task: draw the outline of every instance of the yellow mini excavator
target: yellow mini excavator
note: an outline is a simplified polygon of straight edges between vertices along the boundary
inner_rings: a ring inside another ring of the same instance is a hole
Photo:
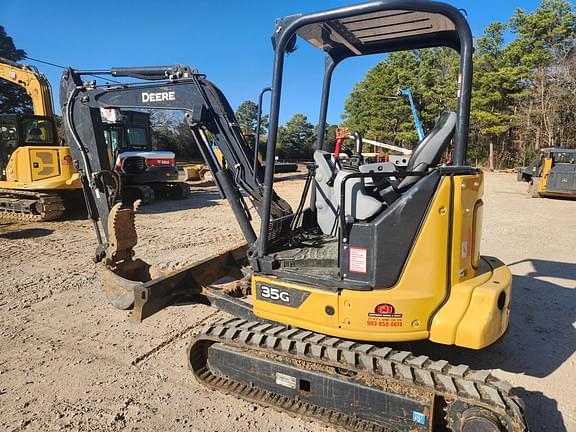
[[[80,190],[79,176],[75,171],[69,149],[59,142],[55,124],[50,86],[45,76],[32,66],[21,65],[0,57],[0,78],[24,88],[32,100],[34,114],[0,114],[0,167],[2,171],[0,177],[0,217],[33,221],[44,221],[56,219],[62,215],[65,209],[63,196],[70,191]]]
[[[418,0],[383,0],[279,19],[273,35],[274,63],[265,167],[259,163],[257,149],[247,145],[225,95],[201,73],[187,66],[133,67],[94,71],[65,70],[61,82],[61,102],[68,142],[78,164],[98,241],[95,259],[103,262],[104,289],[112,305],[127,310],[139,321],[172,304],[185,302],[210,304],[234,316],[207,326],[188,346],[188,363],[193,374],[206,387],[349,431],[526,432],[522,401],[513,394],[511,386],[486,372],[386,346],[391,342],[425,340],[479,351],[502,338],[510,321],[511,273],[499,259],[480,255],[483,202],[483,177],[481,171],[466,164],[467,145],[472,87],[472,35],[462,11],[444,3]],[[135,209],[114,204],[119,185],[109,166],[100,108],[181,110],[223,197],[227,199],[245,237],[247,244],[165,275],[133,256],[137,238],[134,226]],[[331,80],[335,67],[345,59],[364,55],[448,46],[460,54],[456,111],[442,113],[433,129],[413,150],[406,167],[400,170],[389,162],[365,162],[361,156],[362,136],[355,132],[356,153],[343,163],[323,146]],[[295,50],[298,37],[320,50],[326,59],[316,149],[299,205],[294,210],[274,192],[274,168],[285,55]],[[95,73],[135,78],[134,83],[110,86],[82,80],[84,76]],[[255,231],[245,199],[252,200],[261,220],[258,236]],[[451,146],[453,165],[441,165],[441,157]],[[225,164],[214,155],[213,144],[222,152]]]

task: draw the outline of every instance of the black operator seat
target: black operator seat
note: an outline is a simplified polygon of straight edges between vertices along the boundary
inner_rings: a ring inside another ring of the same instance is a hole
[[[456,128],[456,113],[451,111],[446,111],[441,114],[436,123],[428,135],[418,145],[414,150],[406,167],[406,171],[419,172],[426,172],[428,168],[436,166],[440,162],[440,158],[448,146]],[[381,190],[379,194],[382,201],[388,206],[394,202],[401,194],[407,190],[422,178],[421,176],[408,176]]]
[[[406,171],[417,172],[425,172],[431,167],[437,166],[440,161],[442,155],[454,135],[457,117],[455,112],[449,111],[441,114],[438,120],[433,128],[425,138],[417,146],[413,152],[406,167]],[[421,179],[421,176],[409,176],[402,179],[396,183],[383,189],[379,193],[380,199],[388,206],[392,204],[398,197]]]
[[[419,144],[413,152],[407,164],[406,171],[419,172],[425,172],[430,168],[438,165],[442,156],[453,136],[455,131],[457,116],[455,112],[448,111],[441,114],[438,120],[433,128],[425,138]],[[395,189],[400,192],[405,191],[422,177],[416,176],[409,176],[402,179]]]

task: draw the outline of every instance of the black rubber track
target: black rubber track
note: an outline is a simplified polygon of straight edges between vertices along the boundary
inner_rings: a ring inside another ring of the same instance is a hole
[[[413,388],[432,392],[447,402],[446,413],[447,423],[453,426],[459,424],[456,420],[468,409],[482,410],[501,422],[503,432],[527,432],[522,401],[513,394],[510,384],[495,377],[486,371],[475,371],[464,365],[452,366],[445,360],[434,361],[425,356],[418,356],[406,351],[396,351],[389,348],[354,342],[280,325],[266,324],[234,318],[221,320],[209,326],[190,343],[188,350],[189,366],[198,380],[209,388],[233,395],[300,417],[308,418],[341,430],[358,431],[387,431],[382,426],[311,404],[298,399],[285,397],[243,382],[237,382],[217,375],[210,370],[207,360],[208,346],[218,343],[259,353],[306,361],[329,367],[355,371],[364,374],[370,374],[396,382],[407,389]]]

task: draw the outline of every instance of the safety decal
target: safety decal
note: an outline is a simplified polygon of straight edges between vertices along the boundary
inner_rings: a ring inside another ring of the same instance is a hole
[[[351,272],[365,274],[367,273],[367,249],[359,247],[350,247],[349,252],[349,271]]]
[[[467,257],[468,255],[468,242],[467,240],[463,240],[461,244],[461,258],[463,259]]]

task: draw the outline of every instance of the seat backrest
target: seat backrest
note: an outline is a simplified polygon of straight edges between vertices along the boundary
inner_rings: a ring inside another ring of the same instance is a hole
[[[430,167],[438,164],[443,153],[447,147],[454,133],[456,124],[457,116],[455,112],[443,112],[434,127],[426,137],[416,148],[412,154],[406,168],[407,171],[420,172],[425,172]],[[421,178],[417,176],[410,176],[403,179],[399,184],[396,189],[402,191],[407,189]]]
[[[315,198],[315,203],[317,214],[317,221],[323,233],[334,235],[336,231],[337,219],[337,212],[338,204],[334,205],[332,201],[333,187],[328,184],[332,176],[332,172],[335,167],[331,159],[331,153],[321,150],[314,151],[314,160],[316,167],[316,171],[314,185],[316,191]]]
[[[369,195],[365,190],[363,180],[359,178],[346,179],[355,171],[336,168],[331,159],[332,155],[328,152],[317,150],[314,154],[314,159],[316,166],[315,185],[316,191],[315,200],[318,225],[324,234],[331,235],[336,235],[338,227],[338,217],[340,210],[342,184],[344,183],[345,200],[344,216],[359,220],[365,220],[373,216],[380,211],[383,205],[381,201]],[[333,169],[337,169],[333,184],[329,184]],[[389,164],[393,170],[393,165]]]

